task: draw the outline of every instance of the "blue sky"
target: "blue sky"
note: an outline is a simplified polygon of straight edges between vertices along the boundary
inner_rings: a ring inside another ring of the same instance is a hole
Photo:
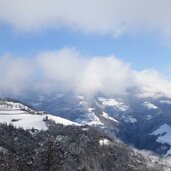
[[[0,75],[1,79],[0,86],[1,91],[19,92],[30,88],[46,90],[48,91],[60,89],[65,87],[66,90],[76,90],[89,93],[101,92],[122,94],[132,87],[137,87],[144,96],[162,93],[171,97],[171,62],[171,0],[165,0],[92,0],[14,0],[0,0]]]
[[[170,10],[171,2],[167,0],[150,1],[146,0],[131,0],[127,1],[123,0],[88,0],[84,1],[74,0],[64,0],[60,1],[48,0],[22,0],[5,1],[0,0],[0,55],[7,53],[17,56],[27,57],[45,51],[58,50],[65,47],[74,48],[85,56],[92,56],[96,55],[103,56],[114,54],[119,58],[131,64],[134,69],[141,70],[148,68],[153,68],[162,71],[170,68],[171,62],[171,43],[169,43],[171,38],[171,21],[170,23],[171,8]]]
[[[166,44],[162,37],[155,34],[145,34],[145,33],[134,35],[129,35],[127,34],[116,37],[114,37],[108,34],[102,35],[93,33],[89,34],[83,33],[79,31],[74,31],[70,29],[65,28],[61,29],[49,29],[42,31],[34,33],[25,33],[12,30],[8,25],[0,25],[0,52],[1,56],[8,53],[14,56],[21,56],[27,58],[31,56],[41,52],[55,50],[59,50],[65,47],[74,48],[79,51],[82,55],[86,57],[97,56],[107,56],[113,54],[122,60],[126,62],[131,64],[134,69],[141,70],[148,68],[153,68],[162,71],[169,68],[171,64],[171,46],[167,45]]]

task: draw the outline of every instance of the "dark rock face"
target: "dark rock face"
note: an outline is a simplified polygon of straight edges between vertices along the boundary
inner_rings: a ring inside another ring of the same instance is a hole
[[[98,132],[94,128],[86,126],[82,127],[57,125],[52,122],[51,125],[47,131],[42,131],[35,133],[30,132],[22,129],[17,129],[12,126],[0,125],[0,171],[68,171],[130,171],[147,171],[158,170],[162,171],[162,167],[159,165],[152,166],[154,165],[149,166],[148,163],[151,162],[149,159],[145,159],[142,155],[135,152],[126,145],[116,142],[112,140],[103,134]]]

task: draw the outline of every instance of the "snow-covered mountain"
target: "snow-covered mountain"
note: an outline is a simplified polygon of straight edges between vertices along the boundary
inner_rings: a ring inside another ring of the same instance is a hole
[[[102,131],[112,138],[117,137],[121,139],[125,143],[134,145],[136,148],[141,149],[149,150],[161,155],[165,156],[170,154],[169,152],[171,149],[171,144],[166,141],[165,143],[158,140],[163,136],[153,133],[165,125],[171,126],[171,99],[163,96],[157,97],[144,98],[131,95],[125,96],[105,96],[102,94],[98,94],[93,97],[88,97],[81,95],[76,94],[71,92],[67,93],[59,93],[46,95],[32,94],[15,97],[19,100],[36,109],[28,108],[18,104],[18,106],[15,104],[13,108],[15,112],[28,112],[25,117],[25,113],[22,115],[16,115],[10,120],[8,116],[4,116],[4,120],[10,123],[12,119],[19,121],[12,123],[15,125],[22,124],[26,127],[29,125],[29,128],[35,125],[41,125],[36,127],[39,129],[46,129],[46,125],[43,119],[47,116],[60,123],[67,123],[73,124],[88,125],[93,126]],[[35,123],[32,125],[26,124],[25,121],[32,119],[31,123]],[[44,112],[37,112],[35,111],[46,111]],[[164,131],[162,135],[165,135]],[[45,113],[50,113],[50,115]],[[62,121],[59,120],[62,118]],[[64,121],[63,119],[67,119]],[[23,119],[28,118],[30,119]]]
[[[112,137],[118,137],[127,144],[131,144],[140,149],[144,149],[152,151],[162,155],[168,155],[171,149],[171,145],[166,142],[165,144],[157,141],[159,135],[152,133],[159,129],[162,125],[166,124],[171,127],[171,99],[166,97],[156,97],[144,98],[131,95],[125,96],[105,96],[102,94],[98,94],[93,97],[86,97],[82,95],[75,94],[71,92],[67,93],[60,93],[45,95],[40,95],[34,94],[17,97],[18,99],[27,104],[34,107],[36,110],[45,111],[54,115],[70,120],[75,123],[83,125],[87,124],[95,127],[99,129],[107,134]]]
[[[81,128],[83,132],[93,128],[104,135],[109,138],[100,139],[98,143],[101,146],[110,146],[111,141],[118,141],[118,138],[127,144],[130,144],[139,149],[148,150],[155,152],[164,158],[162,167],[166,167],[165,159],[171,155],[171,114],[170,116],[171,108],[171,99],[165,97],[155,98],[141,98],[134,96],[125,96],[121,97],[115,96],[106,96],[99,94],[93,97],[85,97],[85,96],[72,93],[56,93],[58,94],[42,95],[23,95],[14,98],[20,101],[10,100],[6,98],[0,99],[0,123],[4,123],[11,124],[17,128],[21,127],[22,128],[33,131],[38,130],[47,130],[56,123],[66,126],[73,125]],[[160,161],[156,157],[153,164]],[[119,153],[123,150],[123,146],[119,149]],[[166,166],[170,168],[170,163]],[[63,135],[63,128],[61,130]],[[61,140],[61,138],[57,137]]]

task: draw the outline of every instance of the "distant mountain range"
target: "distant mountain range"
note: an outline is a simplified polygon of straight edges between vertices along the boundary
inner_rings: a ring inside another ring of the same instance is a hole
[[[171,129],[171,98],[166,97],[162,96],[144,98],[131,95],[123,96],[105,96],[102,94],[95,95],[94,97],[88,97],[70,92],[68,93],[60,93],[62,92],[48,95],[37,95],[37,94],[18,97],[18,99],[27,104],[33,107],[34,109],[44,111],[53,115],[62,117],[76,123],[84,125],[92,125],[106,133],[112,137],[118,137],[124,142],[132,145],[139,149],[143,149],[150,150],[158,154],[163,155],[170,155],[171,147],[171,143],[168,142],[171,138],[169,131],[167,131]],[[160,132],[158,134],[155,132]]]
[[[98,94],[92,97],[88,97],[70,92],[66,93],[56,93],[47,95],[33,94],[27,94],[15,97],[11,96],[10,98],[4,97],[0,100],[0,122],[14,125],[18,128],[21,127],[27,130],[48,130],[50,120],[58,124],[69,125],[92,127],[106,136],[112,141],[120,140],[124,143],[135,147],[140,150],[146,150],[151,151],[163,158],[171,156],[171,99],[167,97],[162,96],[155,98],[151,97],[145,98],[134,96],[105,96],[102,94]],[[106,143],[106,141],[100,143]]]

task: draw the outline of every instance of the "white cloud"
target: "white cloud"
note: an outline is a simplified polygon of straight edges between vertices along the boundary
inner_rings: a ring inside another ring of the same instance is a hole
[[[163,77],[160,73],[155,70],[143,70],[145,71],[138,72],[134,72],[135,80],[135,85],[139,88],[139,92],[140,91],[138,95],[144,97],[157,97],[162,95],[166,96],[171,97],[171,81],[168,80]]]
[[[59,51],[52,51],[41,53],[31,59],[27,58],[27,59],[12,57],[8,55],[4,56],[0,58],[0,92],[7,93],[20,93],[25,90],[33,90],[46,92],[61,91],[73,91],[81,93],[87,95],[92,95],[96,93],[101,92],[107,95],[126,95],[130,89],[135,90],[137,96],[146,97],[158,97],[159,95],[163,95],[171,97],[171,81],[167,80],[159,73],[155,70],[134,71],[130,66],[130,65],[120,60],[113,55],[104,57],[85,57],[75,50],[73,49],[65,48]]]
[[[130,75],[131,73],[128,65],[122,62],[114,56],[104,57],[105,58],[99,57],[93,57],[89,58],[83,57],[77,52],[75,50],[67,48],[57,52],[48,52],[38,55],[38,64],[45,73],[45,80],[50,83],[48,89],[50,88],[52,90],[56,88],[61,88],[72,90],[83,93],[88,94],[92,94],[102,91],[100,92],[119,94],[126,94],[126,89],[130,86],[131,82]]]
[[[0,58],[0,92],[3,93],[19,93],[30,86],[31,77],[34,69],[33,64],[31,61],[25,59],[19,58],[13,58],[9,55],[6,55]]]
[[[139,30],[154,31],[159,31],[167,35],[171,36],[171,23],[170,19],[171,11],[171,0],[81,0],[24,0],[0,0],[0,21],[9,24],[13,27],[20,30],[27,31],[41,30],[47,28],[57,28],[65,26],[78,30],[86,32],[105,33],[116,35],[127,32],[129,33],[133,33]]]
[[[114,56],[113,55],[104,58],[100,57],[95,57],[91,59],[88,60],[86,65],[80,78],[80,82],[77,89],[82,92],[90,93],[99,92],[104,92],[107,94],[117,94],[122,95],[126,93],[127,89],[131,86],[132,82],[131,75],[131,71],[128,64],[125,63],[121,61]]]
[[[43,81],[46,83],[47,89],[51,89],[52,90],[61,88],[65,90],[66,89],[71,90],[75,89],[81,76],[82,70],[84,70],[85,66],[85,61],[84,59],[80,57],[79,53],[77,52],[73,49],[68,49],[66,48],[59,51],[55,51],[45,52],[40,54],[36,57],[37,59],[37,64],[41,71],[44,76],[44,77]]]

